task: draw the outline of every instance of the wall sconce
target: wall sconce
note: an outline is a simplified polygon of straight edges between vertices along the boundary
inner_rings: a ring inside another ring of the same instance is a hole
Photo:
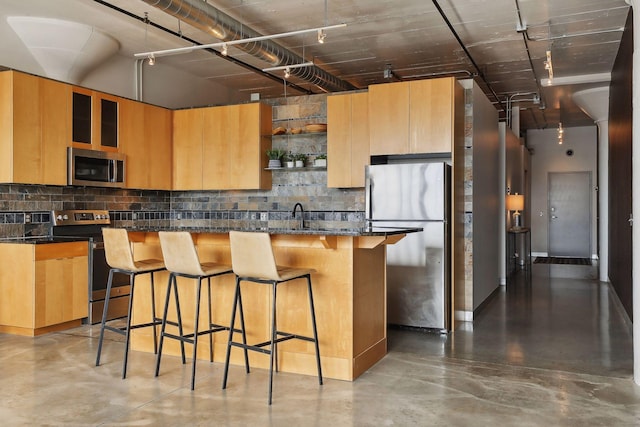
[[[514,211],[513,218],[513,222],[514,226],[513,228],[517,229],[521,228],[520,211],[524,209],[524,196],[516,193],[512,195],[510,194],[506,196],[505,204],[508,211]]]

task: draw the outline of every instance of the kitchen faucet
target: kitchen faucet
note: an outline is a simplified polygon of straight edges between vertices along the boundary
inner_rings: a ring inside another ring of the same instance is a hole
[[[301,204],[302,203],[296,203],[294,206],[292,213],[292,216],[295,220],[296,216],[296,212],[298,207],[300,208],[300,214],[299,227],[300,229],[304,228],[304,210]]]

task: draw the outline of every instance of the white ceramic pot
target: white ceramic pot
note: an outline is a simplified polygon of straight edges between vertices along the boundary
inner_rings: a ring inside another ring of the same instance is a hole
[[[304,162],[300,160],[296,160],[298,161],[295,161],[295,167],[304,167]]]
[[[314,162],[314,166],[317,167],[326,167],[327,165],[327,160],[325,159],[315,159]]]
[[[287,168],[293,168],[295,166],[295,162],[293,161],[287,161],[285,164]]]
[[[276,160],[270,159],[268,165],[269,168],[279,168],[283,165],[281,165],[281,160],[275,159]]]

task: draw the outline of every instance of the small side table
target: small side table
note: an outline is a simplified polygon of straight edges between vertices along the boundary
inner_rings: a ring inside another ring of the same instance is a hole
[[[528,276],[531,272],[532,259],[531,261],[531,236],[530,229],[525,227],[512,227],[507,232],[507,249],[506,247],[507,260],[506,269],[508,277],[519,270],[525,270]]]

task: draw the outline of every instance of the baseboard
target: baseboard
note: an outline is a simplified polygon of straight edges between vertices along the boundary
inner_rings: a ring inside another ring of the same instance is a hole
[[[457,321],[472,322],[473,320],[473,311],[456,310],[454,314],[454,319]]]

